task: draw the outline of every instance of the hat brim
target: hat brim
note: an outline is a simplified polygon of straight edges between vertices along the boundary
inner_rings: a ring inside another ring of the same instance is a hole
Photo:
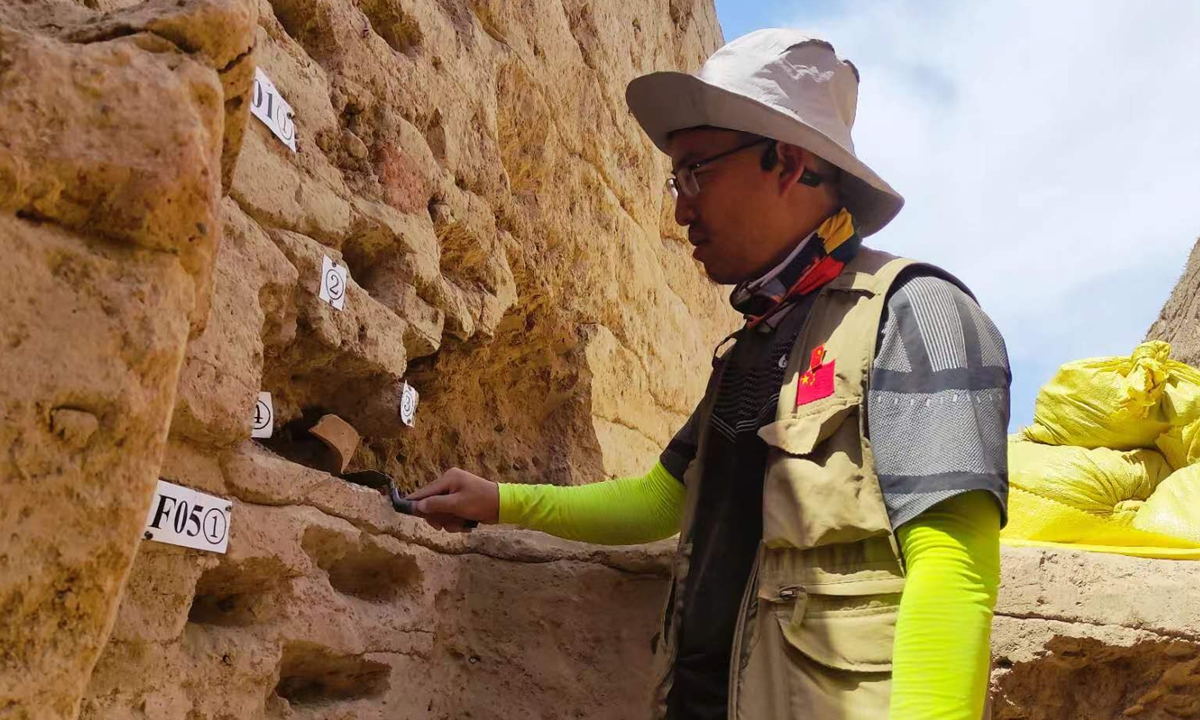
[[[748,132],[804,148],[844,170],[841,186],[843,200],[848,210],[854,215],[859,236],[865,237],[879,231],[898,214],[904,203],[904,198],[868,166],[828,136],[796,117],[757,100],[711,84],[693,75],[677,72],[658,72],[636,78],[627,86],[626,97],[628,106],[643,129],[658,148],[666,153],[670,134],[675,131],[701,126],[708,126]]]

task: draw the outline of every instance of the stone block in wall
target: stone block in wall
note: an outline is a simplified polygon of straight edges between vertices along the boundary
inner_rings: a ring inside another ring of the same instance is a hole
[[[300,465],[270,451],[255,442],[247,442],[222,455],[222,469],[230,494],[247,502],[270,505],[308,505],[328,514],[345,520],[366,531],[391,535],[398,539],[447,552],[461,552],[467,545],[467,537],[435,531],[418,518],[397,513],[389,502],[380,492],[342,480],[322,471]]]
[[[365,286],[369,287],[374,265],[394,257],[406,257],[411,273],[409,281],[422,288],[441,278],[440,263],[440,248],[433,222],[424,208],[418,213],[405,214],[385,204],[356,197],[353,202],[353,230],[343,249],[348,263],[361,270],[358,274],[363,275]]]
[[[232,445],[250,436],[251,414],[260,389],[264,354],[264,326],[269,318],[274,325],[283,326],[288,322],[297,271],[270,239],[232,200],[223,201],[224,240],[216,256],[213,302],[205,332],[190,342],[180,379],[171,434],[217,447]],[[285,334],[294,337],[294,322],[292,327]]]
[[[227,488],[221,469],[219,458],[206,448],[188,443],[177,438],[171,438],[168,442],[163,454],[159,472],[160,479],[207,493],[223,497],[227,495]]]
[[[228,190],[248,118],[255,63],[253,51],[256,44],[255,31],[258,15],[257,3],[246,0],[191,0],[181,3],[176,0],[149,0],[125,5],[120,12],[110,12],[91,19],[87,24],[70,30],[64,35],[72,42],[91,42],[139,32],[148,32],[171,42],[205,65],[217,70],[223,93],[224,121],[220,167],[223,187]]]
[[[308,234],[336,247],[350,230],[350,205],[345,196],[345,191],[337,182],[320,180],[307,175],[295,162],[289,149],[277,140],[266,127],[256,121],[248,128],[234,176],[231,195],[245,211],[264,226],[284,228]]]
[[[188,333],[200,333],[207,315],[213,255],[219,243],[222,166],[235,155],[238,113],[228,113],[250,89],[240,64],[250,51],[256,7],[235,0],[159,1],[102,15],[62,3],[7,3],[0,7],[0,112],[5,134],[0,153],[0,243],[7,259],[0,269],[4,380],[0,385],[0,442],[7,450],[0,464],[0,518],[6,530],[0,542],[0,647],[4,648],[4,672],[0,673],[0,715],[9,718],[74,718],[94,663],[110,631],[159,468]]]
[[[220,558],[213,554],[155,542],[141,542],[127,581],[127,591],[123,594],[110,642],[159,643],[173,641],[182,633],[194,600],[196,583],[203,572],[216,566]]]
[[[1065,718],[1200,718],[1200,604],[1189,590],[1200,584],[1200,563],[1132,558],[1118,555],[1026,548],[1004,548],[1002,555],[1002,580],[993,629],[992,716],[997,720],[1061,720]]]
[[[1111,554],[1016,548],[1005,548],[1002,560],[1002,591],[997,604],[997,612],[1004,615],[1045,617],[1071,622],[1115,625],[1165,634],[1173,634],[1184,628],[1196,628],[1195,635],[1200,639],[1200,603],[1180,602],[1182,590],[1200,585],[1200,563],[1140,559]]]
[[[195,17],[159,1],[150,9],[132,9],[109,19],[115,36],[96,33],[90,25],[59,31],[72,41],[2,30],[11,65],[7,73],[0,114],[6,117],[4,146],[0,153],[0,209],[52,223],[103,239],[174,254],[192,278],[195,301],[190,316],[193,331],[199,332],[207,315],[212,257],[220,238],[219,213],[226,91],[214,69],[150,28],[161,17],[174,38],[187,33],[191,19],[200,37],[212,31],[212,19],[202,12]],[[238,12],[235,0],[217,4],[230,9],[230,21],[253,22],[253,12]],[[228,89],[240,98],[250,89],[245,86]]]
[[[440,348],[445,319],[444,313],[424,300],[420,295],[416,287],[403,280],[400,273],[388,272],[387,265],[370,286],[371,296],[400,316],[408,321],[408,331],[405,337],[405,347],[409,360],[433,354]]]
[[[272,391],[278,424],[299,416],[306,408],[317,407],[338,414],[352,425],[364,398],[400,379],[407,368],[406,338],[410,337],[409,323],[369,295],[352,276],[348,279],[343,309],[337,310],[319,298],[323,256],[340,264],[344,261],[339,253],[303,235],[275,229],[270,235],[299,273],[293,301],[297,310],[297,333],[293,342],[272,355],[265,369],[264,389]]]
[[[5,529],[0,544],[0,647],[5,648],[5,672],[0,673],[0,707],[41,708],[45,718],[71,718],[91,667],[110,629],[119,593],[137,543],[157,474],[176,380],[188,332],[187,316],[192,306],[191,281],[175,256],[118,245],[88,242],[58,227],[0,215],[0,239],[7,257],[0,269],[0,337],[3,343],[4,371],[0,386],[0,445],[8,449],[0,460],[0,523]]]
[[[329,98],[329,81],[324,70],[305,55],[295,42],[283,34],[273,34],[261,27],[257,30],[257,63],[293,109],[296,128],[296,153],[284,145],[262,124],[254,121],[247,130],[243,151],[234,173],[231,194],[245,211],[266,227],[277,227],[309,235],[334,248],[339,248],[351,227],[351,194],[340,171],[326,158],[317,141],[322,136],[337,132],[338,120]]]

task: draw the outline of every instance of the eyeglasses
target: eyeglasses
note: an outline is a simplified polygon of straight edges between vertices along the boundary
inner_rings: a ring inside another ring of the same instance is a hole
[[[701,189],[696,176],[696,171],[729,156],[750,148],[775,141],[769,138],[760,138],[732,149],[687,165],[673,172],[666,182],[666,188],[674,200],[682,194],[687,197],[694,197],[698,195]]]

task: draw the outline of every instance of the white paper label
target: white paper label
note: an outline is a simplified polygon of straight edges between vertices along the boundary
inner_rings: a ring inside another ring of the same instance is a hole
[[[294,152],[296,151],[296,129],[294,121],[294,112],[290,105],[284,100],[275,86],[260,68],[256,68],[255,80],[251,100],[251,113],[258,118],[286,145]]]
[[[419,399],[419,395],[417,391],[406,383],[404,383],[402,389],[402,394],[400,408],[400,416],[403,423],[410,427],[414,426],[414,419],[417,406]]]
[[[159,479],[146,520],[144,539],[224,554],[227,550],[231,520],[232,501],[203,493]]]
[[[346,267],[337,264],[327,256],[323,256],[321,282],[319,293],[319,298],[338,310],[342,310],[344,306],[345,295],[348,279],[348,271]]]
[[[272,398],[270,392],[260,392],[256,403],[252,420],[252,438],[270,438],[273,433],[274,418]]]

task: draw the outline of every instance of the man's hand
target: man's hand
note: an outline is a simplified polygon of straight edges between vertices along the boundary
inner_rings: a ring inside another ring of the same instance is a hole
[[[417,515],[423,518],[434,528],[454,532],[466,532],[464,521],[471,520],[487,523],[497,523],[499,515],[499,489],[496,483],[457,468],[451,468],[436,481],[406,496],[405,499],[414,502]]]

